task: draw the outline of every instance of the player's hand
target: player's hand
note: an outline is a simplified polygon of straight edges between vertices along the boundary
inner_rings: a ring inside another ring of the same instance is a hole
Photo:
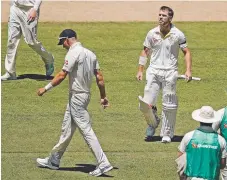
[[[139,71],[138,72],[136,77],[138,81],[141,81],[143,78],[143,72]]]
[[[33,8],[32,8],[29,13],[28,15],[28,19],[27,22],[30,23],[34,21],[37,15],[37,11]]]
[[[192,75],[191,71],[186,71],[185,73],[186,81],[189,82],[192,80]]]
[[[40,88],[37,93],[38,96],[42,96],[46,91],[46,89],[44,88]]]
[[[101,99],[100,103],[103,108],[104,109],[108,107],[109,107],[109,102],[107,98],[106,97],[103,99]]]

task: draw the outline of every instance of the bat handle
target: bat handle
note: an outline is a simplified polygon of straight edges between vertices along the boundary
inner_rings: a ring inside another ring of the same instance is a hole
[[[196,77],[192,77],[192,80],[200,81],[201,79],[202,78]]]
[[[184,75],[180,75],[179,74],[178,79],[186,79],[186,76]],[[192,80],[200,81],[201,79],[202,78],[196,77],[192,77]]]

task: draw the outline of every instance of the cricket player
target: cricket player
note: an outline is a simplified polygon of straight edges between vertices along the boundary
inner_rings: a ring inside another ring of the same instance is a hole
[[[166,6],[161,6],[159,13],[159,26],[155,27],[156,28],[150,30],[147,35],[143,44],[144,48],[141,53],[139,59],[139,64],[137,76],[137,80],[142,80],[143,76],[144,67],[146,64],[148,56],[150,59],[150,64],[146,71],[146,85],[144,91],[144,98],[140,97],[140,109],[144,115],[147,122],[148,126],[146,133],[147,139],[150,139],[155,134],[155,130],[158,126],[160,120],[157,115],[157,110],[156,105],[159,92],[162,88],[162,124],[160,136],[162,137],[162,142],[166,143],[171,142],[171,138],[173,138],[175,126],[177,109],[178,107],[178,102],[176,94],[176,85],[178,74],[178,59],[179,49],[181,49],[184,55],[186,66],[186,70],[185,75],[188,83],[190,81],[192,76],[191,71],[191,65],[192,63],[190,49],[187,47],[185,35],[171,23],[174,13],[172,9]]]
[[[218,131],[219,128],[220,132],[220,133],[223,138],[227,141],[227,105],[226,107],[219,110],[218,112],[221,116],[220,120],[219,118],[217,122],[213,123],[213,125],[212,126],[215,131]],[[221,178],[222,180],[226,180],[227,178],[227,167],[226,167],[222,170],[221,171]]]
[[[106,96],[104,83],[103,76],[100,70],[98,62],[95,54],[89,50],[83,47],[79,41],[77,40],[77,36],[76,32],[70,29],[66,29],[60,33],[58,45],[63,45],[64,48],[68,49],[67,53],[62,70],[56,75],[52,81],[43,88],[39,88],[38,95],[41,96],[48,91],[54,87],[60,84],[66,77],[69,73],[69,100],[62,125],[62,133],[60,137],[59,141],[53,148],[51,152],[49,157],[42,159],[38,158],[37,161],[38,165],[42,167],[46,167],[52,169],[59,169],[60,161],[67,147],[68,146],[75,131],[77,127],[88,145],[92,151],[98,163],[98,164],[95,170],[89,173],[90,175],[95,176],[99,176],[109,171],[113,168],[107,158],[101,147],[97,138],[92,128],[91,124],[91,120],[87,109],[90,99],[90,91],[93,75],[95,75],[97,84],[99,88],[100,92],[101,100],[101,105],[105,108],[109,106],[108,100]]]
[[[220,169],[225,168],[226,164],[226,143],[225,139],[221,136],[215,131],[214,131],[212,127],[212,123],[216,123],[220,119],[221,115],[219,112],[213,110],[213,108],[209,106],[204,106],[192,112],[192,118],[195,120],[200,122],[200,127],[197,129],[186,134],[182,140],[178,148],[179,150],[178,154],[178,158],[176,161],[179,168],[183,164],[183,173],[181,173],[180,179],[193,180],[219,180]],[[178,169],[178,173],[182,170]]]
[[[40,7],[41,3],[41,0],[11,0],[10,14],[8,22],[8,36],[7,51],[5,59],[5,66],[6,72],[2,77],[1,75],[1,80],[13,80],[17,79],[16,72],[16,58],[17,50],[21,36],[23,35],[25,41],[34,51],[40,55],[45,65],[46,72],[46,76],[50,76],[54,71],[54,58],[51,53],[47,52],[45,48],[41,45],[43,44],[37,40],[37,30],[39,14]]]

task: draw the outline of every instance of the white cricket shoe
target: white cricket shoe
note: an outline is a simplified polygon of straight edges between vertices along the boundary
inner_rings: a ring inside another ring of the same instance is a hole
[[[163,136],[162,141],[160,142],[165,143],[170,143],[171,142],[171,138],[168,136]]]
[[[15,71],[14,73],[10,73],[6,72],[2,77],[1,75],[1,80],[3,81],[12,80],[16,80],[17,79]]]
[[[37,158],[37,161],[36,159],[38,167],[42,167],[56,170],[59,169],[59,164],[56,164],[52,162],[51,161],[49,157],[44,158],[46,159]]]
[[[107,166],[106,166],[102,168],[96,167],[97,168],[93,171],[88,173],[90,174],[89,175],[93,176],[97,176],[96,177],[101,175],[107,172],[108,172],[113,169],[113,166],[109,165]]]

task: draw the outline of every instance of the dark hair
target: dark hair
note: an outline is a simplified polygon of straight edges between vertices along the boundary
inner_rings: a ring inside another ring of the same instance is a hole
[[[174,12],[170,7],[166,6],[163,6],[159,9],[163,11],[164,10],[168,10],[168,15],[173,18],[174,14]]]
[[[200,122],[200,125],[203,126],[208,126],[212,127],[212,123],[206,123]]]

